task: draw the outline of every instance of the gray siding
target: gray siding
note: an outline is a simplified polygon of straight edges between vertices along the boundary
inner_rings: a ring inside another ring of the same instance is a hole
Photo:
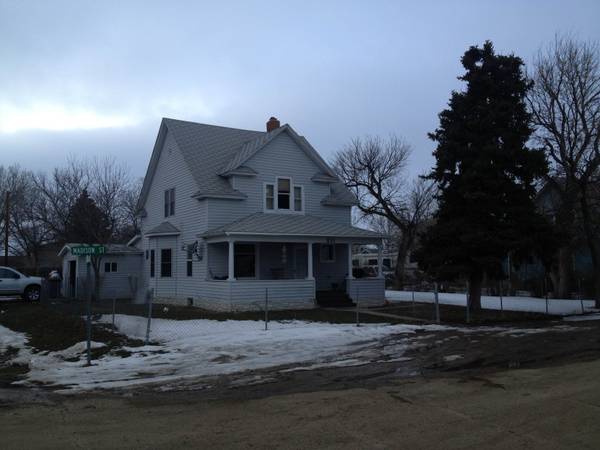
[[[210,269],[210,271],[205,278],[210,278],[210,275],[215,276],[224,276],[228,275],[228,243],[216,243],[207,245],[208,264]]]
[[[120,299],[136,297],[136,292],[131,288],[136,288],[141,285],[142,280],[140,279],[142,256],[138,254],[132,254],[128,255],[107,255],[102,258],[100,264],[100,299],[106,299],[118,298]],[[69,289],[69,263],[74,260],[77,262],[76,275],[76,290],[77,298],[83,300],[84,291],[87,275],[87,258],[83,256],[76,257],[67,252],[63,258],[63,272],[62,291],[64,296],[71,296],[72,294]],[[117,273],[105,273],[104,268],[105,262],[117,262]],[[94,276],[94,271],[90,264],[90,280],[93,290]]]
[[[142,222],[142,234],[165,221],[169,221],[182,232],[178,237],[169,237],[143,238],[141,246],[144,251],[152,248],[156,249],[156,275],[154,279],[150,279],[150,262],[144,256],[141,286],[155,289],[155,297],[171,297],[181,299],[183,303],[187,298],[196,296],[206,275],[206,253],[201,261],[193,257],[193,275],[188,278],[186,269],[187,261],[187,253],[184,247],[196,241],[198,234],[207,230],[207,209],[208,205],[206,200],[199,201],[191,197],[197,190],[196,183],[171,134],[167,132],[163,147],[149,191],[145,206],[147,215]],[[169,279],[160,277],[160,248],[171,248],[173,253],[173,276]],[[175,216],[164,218],[164,191],[174,187],[176,199]]]
[[[142,255],[108,255],[102,258],[100,270],[101,282],[100,287],[100,297],[104,299],[113,298],[134,298],[136,294],[136,289],[141,281],[139,278],[141,273]],[[113,272],[105,273],[104,268],[107,263],[117,262],[117,272]]]
[[[340,223],[351,225],[350,207],[325,206],[321,204],[321,200],[329,194],[329,185],[324,183],[318,183],[311,181],[311,177],[321,169],[304,153],[287,134],[283,133],[252,157],[245,165],[256,171],[258,175],[254,177],[235,176],[231,177],[233,187],[247,195],[247,199],[240,201],[209,199],[209,228],[221,226],[256,212],[264,210],[264,203],[263,192],[265,183],[275,183],[278,176],[291,177],[294,184],[303,186],[305,207],[305,213]]]
[[[314,307],[314,280],[239,280],[231,284],[231,309],[235,311],[263,309],[265,302],[265,297],[268,291],[268,306],[270,310],[285,309],[301,309]]]

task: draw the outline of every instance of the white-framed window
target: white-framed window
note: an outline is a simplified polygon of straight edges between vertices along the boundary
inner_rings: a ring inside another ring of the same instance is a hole
[[[291,177],[277,177],[275,183],[264,183],[264,211],[271,211],[299,213],[304,213],[304,191],[302,185],[295,185]]]
[[[335,262],[335,244],[321,244],[320,249],[320,262],[325,263],[331,263]]]
[[[104,269],[105,273],[116,272],[118,271],[118,264],[115,262],[105,262],[104,267]]]
[[[164,191],[164,217],[169,217],[175,215],[175,187]]]

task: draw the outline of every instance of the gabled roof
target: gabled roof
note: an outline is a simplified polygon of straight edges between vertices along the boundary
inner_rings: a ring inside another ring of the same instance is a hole
[[[166,118],[163,117],[138,202],[138,211],[142,212],[167,134],[173,138],[197,186],[197,192],[192,196],[199,199],[208,198],[222,198],[236,200],[242,200],[247,197],[242,193],[232,188],[226,177],[233,175],[254,176],[257,172],[244,164],[253,156],[279,135],[285,133],[314,161],[319,168],[316,181],[337,184],[339,188],[325,199],[328,205],[348,205],[349,201],[347,197],[350,193],[343,194],[343,198],[339,200],[341,191],[346,189],[333,171],[304,137],[298,135],[289,124],[284,125],[268,133],[264,132],[209,125]]]
[[[283,214],[255,213],[221,227],[210,230],[200,235],[206,238],[227,235],[260,235],[283,236],[345,238],[355,238],[378,239],[385,236],[375,232],[334,222],[309,215]]]
[[[145,236],[158,236],[175,235],[180,234],[180,230],[168,221],[165,221],[145,233]]]
[[[236,196],[241,194],[232,188],[227,180],[219,176],[222,167],[237,153],[244,143],[255,139],[268,133],[263,132],[230,128],[171,119],[163,117],[148,168],[138,203],[138,209],[142,209],[145,202],[167,133],[171,134],[177,145],[197,185],[198,194],[206,197],[215,196]]]
[[[246,143],[241,148],[219,172],[220,175],[224,175],[239,168],[263,148],[271,142],[278,136],[283,133],[287,133],[298,146],[306,153],[309,158],[313,160],[322,171],[326,174],[337,179],[335,174],[314,148],[310,145],[306,139],[295,132],[289,124],[286,124],[253,140]]]

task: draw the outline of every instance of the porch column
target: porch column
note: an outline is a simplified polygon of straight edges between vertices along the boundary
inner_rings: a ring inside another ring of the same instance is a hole
[[[313,244],[314,243],[311,242],[307,243],[307,275],[306,279],[308,280],[312,280],[314,279],[313,272]]]
[[[352,259],[352,243],[348,243],[347,246],[347,251],[348,255],[347,259],[348,267],[348,273],[347,278],[349,279],[353,279],[352,268],[353,270]]]
[[[228,244],[228,279],[229,281],[233,281],[235,280],[234,271],[234,241],[229,239]]]
[[[384,277],[383,272],[383,258],[382,254],[383,248],[383,241],[382,239],[378,245],[378,275],[379,279]]]

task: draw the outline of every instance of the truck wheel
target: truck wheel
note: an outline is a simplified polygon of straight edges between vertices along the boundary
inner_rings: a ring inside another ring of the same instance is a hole
[[[27,301],[36,301],[40,300],[40,287],[38,286],[30,286],[25,289],[23,296],[23,299]]]

